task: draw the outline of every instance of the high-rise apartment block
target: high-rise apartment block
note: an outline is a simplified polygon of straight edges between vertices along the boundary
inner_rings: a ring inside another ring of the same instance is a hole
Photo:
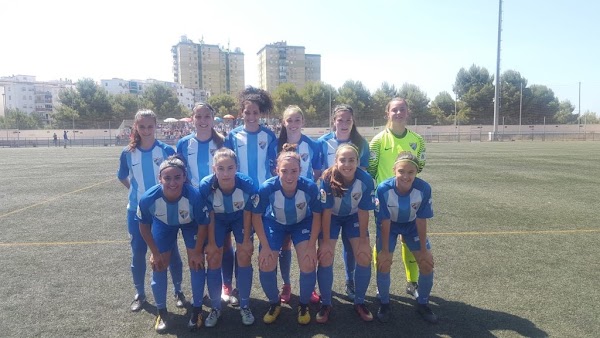
[[[260,88],[268,91],[272,91],[282,83],[292,83],[299,89],[303,88],[306,82],[321,80],[321,56],[318,54],[305,54],[305,46],[288,46],[286,41],[282,41],[267,45],[258,51],[258,68],[259,84]]]
[[[234,51],[215,45],[207,44],[202,41],[196,43],[182,35],[180,42],[172,47],[174,81],[188,88],[205,91],[212,95],[225,93],[235,95],[239,92],[244,89],[244,55],[238,47]]]

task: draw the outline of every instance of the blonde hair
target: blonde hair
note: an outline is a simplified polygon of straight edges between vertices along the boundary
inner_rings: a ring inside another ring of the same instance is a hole
[[[407,108],[408,115],[409,113],[410,115],[410,111],[407,100],[404,98],[398,97],[394,97],[396,98],[392,98],[387,104],[385,108],[385,115],[387,120],[389,120],[386,123],[386,128],[390,129],[392,127],[392,123],[391,119],[389,119],[388,115],[390,107],[393,102],[404,102]]]
[[[289,105],[285,110],[282,115],[282,125],[284,125],[285,121],[289,116],[293,114],[298,113],[302,116],[302,120],[304,121],[304,116],[303,112],[299,106],[295,105]],[[287,143],[288,139],[287,134],[287,130],[284,126],[281,130],[278,139],[277,152],[281,152],[283,149],[283,145]]]

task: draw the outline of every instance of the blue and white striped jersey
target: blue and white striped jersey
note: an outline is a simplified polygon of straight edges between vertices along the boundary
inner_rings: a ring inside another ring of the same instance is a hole
[[[261,125],[257,132],[249,132],[244,129],[244,126],[240,126],[231,131],[228,135],[225,144],[225,146],[233,150],[238,157],[238,171],[239,171],[251,177],[256,188],[266,180],[271,177],[271,169],[274,168],[276,156],[276,136],[271,130]]]
[[[304,177],[300,176],[298,180],[295,196],[287,197],[283,194],[279,176],[275,176],[264,182],[259,189],[255,198],[253,199],[254,213],[258,213],[279,223],[285,225],[291,225],[296,224],[308,217],[311,217],[313,212],[319,213],[322,212],[322,208],[316,184]]]
[[[343,197],[337,197],[333,195],[330,184],[330,180],[321,180],[321,201],[323,205],[323,209],[332,209],[332,214],[338,216],[346,216],[357,213],[359,209],[364,210],[374,210],[375,206],[374,199],[374,185],[372,177],[364,170],[357,168],[355,175],[355,179],[351,186],[344,193]]]
[[[396,178],[392,177],[382,182],[377,188],[378,205],[376,209],[377,223],[381,223],[381,221],[389,219],[393,223],[398,223],[402,224],[414,222],[416,218],[420,218],[425,219],[433,217],[432,201],[431,194],[431,188],[429,184],[420,178],[415,178],[410,192],[404,195],[399,194],[395,188],[395,182]]]
[[[205,177],[200,183],[199,189],[201,197],[207,204],[208,211],[214,211],[216,220],[228,221],[243,218],[243,211],[252,211],[252,203],[251,198],[256,194],[256,190],[250,177],[242,173],[238,172],[235,177],[235,186],[234,191],[228,194],[224,193],[218,186],[217,179],[214,174]]]
[[[162,185],[158,184],[146,191],[141,198],[138,206],[137,217],[142,224],[159,224],[167,226],[183,227],[187,226],[208,225],[209,221],[206,211],[206,207],[197,190],[189,184],[184,184],[182,190],[182,195],[178,201],[174,202],[170,202],[165,199],[163,193]]]
[[[212,137],[206,141],[199,141],[196,137],[196,133],[193,133],[184,137],[179,140],[176,147],[177,153],[182,155],[185,160],[187,168],[188,176],[192,185],[197,188],[201,180],[212,173],[213,155],[218,148]]]
[[[306,135],[302,134],[299,143],[297,144],[297,148],[296,152],[300,155],[301,159],[301,170],[300,175],[308,178],[314,181],[314,175],[313,170],[321,170],[321,154],[319,144]]]
[[[138,147],[132,153],[125,147],[120,155],[120,165],[117,174],[119,180],[129,177],[130,184],[129,201],[127,209],[134,212],[137,210],[138,202],[144,192],[158,183],[159,167],[162,162],[170,156],[175,154],[175,150],[170,146],[160,141],[156,140],[153,146],[150,150],[143,150]]]
[[[321,149],[322,157],[322,169],[324,170],[332,166],[335,162],[335,154],[337,149],[340,144],[346,143],[351,141],[341,141],[337,140],[335,136],[335,132],[331,132],[322,136],[318,140]],[[370,155],[369,148],[369,144],[363,139],[364,141],[361,148],[357,145],[354,146],[359,147],[359,152],[360,156],[359,163],[359,167],[368,168],[369,164],[369,159]]]

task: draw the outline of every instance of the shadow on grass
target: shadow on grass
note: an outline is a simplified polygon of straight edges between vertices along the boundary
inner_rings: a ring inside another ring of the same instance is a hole
[[[528,337],[548,337],[547,333],[528,320],[508,313],[478,308],[461,302],[451,301],[436,297],[431,297],[431,308],[439,317],[439,323],[433,325],[424,321],[415,310],[416,301],[408,296],[391,295],[392,317],[389,323],[379,323],[376,318],[379,301],[376,297],[367,297],[365,303],[375,318],[373,322],[363,322],[354,311],[352,303],[342,294],[333,292],[332,302],[333,308],[329,322],[325,324],[316,324],[315,317],[320,305],[311,303],[310,310],[312,320],[309,325],[301,325],[297,323],[297,314],[298,296],[293,294],[289,304],[283,304],[281,313],[276,322],[272,324],[264,324],[262,318],[269,306],[268,302],[260,299],[251,299],[251,306],[256,322],[250,326],[243,326],[238,308],[222,304],[222,314],[216,327],[210,328],[203,327],[191,333],[187,328],[191,307],[188,303],[186,309],[169,310],[169,329],[165,336],[188,337],[202,335],[208,335],[216,337],[328,337],[436,337],[443,335],[454,337],[496,337],[499,331],[505,331]],[[205,297],[203,311],[203,319],[208,315],[210,301]],[[147,303],[142,310],[155,315],[156,307]],[[149,326],[154,324],[150,321]]]

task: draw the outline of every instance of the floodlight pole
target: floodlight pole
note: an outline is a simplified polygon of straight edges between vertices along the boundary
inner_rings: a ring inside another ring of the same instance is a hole
[[[496,141],[496,137],[498,130],[498,116],[500,108],[500,62],[501,40],[502,14],[502,0],[499,0],[498,28],[497,53],[496,73],[495,82],[495,91],[494,108],[493,129],[491,141]]]
[[[522,110],[523,92],[523,84],[521,81],[520,88],[520,106],[519,123],[519,137],[521,134],[522,116]]]

